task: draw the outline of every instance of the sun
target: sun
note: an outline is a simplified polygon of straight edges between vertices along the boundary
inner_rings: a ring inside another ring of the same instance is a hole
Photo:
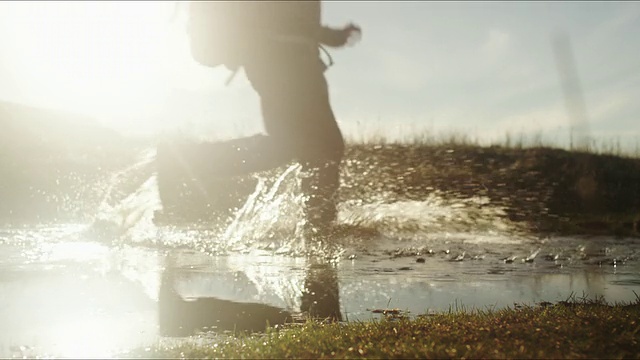
[[[111,118],[113,122],[125,122],[149,112],[170,93],[171,87],[182,82],[183,86],[195,86],[184,81],[194,81],[193,73],[201,71],[190,57],[184,25],[176,15],[176,2],[118,1],[113,2],[101,1],[70,1],[66,2],[9,2],[0,4],[2,39],[7,46],[3,50],[3,56],[8,56],[4,63],[9,69],[20,96],[28,102],[46,106]]]

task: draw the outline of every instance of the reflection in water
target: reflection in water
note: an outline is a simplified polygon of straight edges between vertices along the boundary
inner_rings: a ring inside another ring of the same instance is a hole
[[[339,321],[343,319],[340,312],[339,289],[338,280],[336,269],[333,265],[325,263],[318,263],[316,264],[311,264],[308,268],[301,300],[301,311],[315,318],[328,318]]]
[[[251,332],[264,331],[266,327],[289,323],[301,318],[308,317],[341,321],[340,305],[337,270],[334,264],[311,261],[305,268],[306,276],[299,292],[280,292],[286,296],[294,296],[300,299],[279,299],[282,304],[299,304],[298,309],[287,306],[275,306],[269,303],[264,296],[256,296],[256,294],[267,292],[266,281],[261,284],[253,282],[244,271],[230,272],[223,274],[209,273],[217,277],[205,288],[199,287],[199,292],[206,292],[213,295],[201,296],[182,296],[175,285],[195,274],[202,276],[202,272],[195,272],[176,266],[175,261],[170,255],[167,260],[167,266],[162,275],[158,299],[158,313],[159,333],[164,336],[187,336],[203,330],[222,331],[247,331]],[[290,275],[281,271],[277,276],[281,279]],[[202,281],[198,284],[208,284]]]
[[[241,303],[209,297],[190,299],[184,299],[174,290],[168,280],[163,277],[159,296],[158,311],[159,331],[161,336],[187,336],[192,335],[199,330],[228,330],[257,332],[265,330],[267,325],[282,324],[291,320],[291,314],[285,310],[270,305],[255,303]]]

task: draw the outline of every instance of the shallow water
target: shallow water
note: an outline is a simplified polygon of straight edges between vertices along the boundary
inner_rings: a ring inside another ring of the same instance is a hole
[[[127,349],[147,346],[163,339],[162,335],[183,336],[203,328],[232,329],[240,323],[250,327],[267,319],[276,321],[286,314],[296,314],[310,305],[321,314],[338,314],[346,322],[380,317],[371,310],[396,308],[414,315],[460,307],[483,309],[565,300],[571,296],[603,297],[610,302],[630,302],[640,293],[639,243],[634,239],[596,237],[586,238],[538,237],[526,234],[500,216],[502,211],[483,198],[451,201],[434,192],[422,201],[387,201],[383,193],[377,201],[341,203],[339,218],[342,228],[325,244],[301,240],[299,229],[300,209],[295,190],[298,167],[290,167],[271,186],[261,182],[252,198],[231,223],[221,229],[204,226],[158,226],[152,222],[153,212],[160,208],[153,175],[129,196],[112,206],[105,203],[92,223],[21,226],[0,228],[0,357],[23,356],[108,357]]]

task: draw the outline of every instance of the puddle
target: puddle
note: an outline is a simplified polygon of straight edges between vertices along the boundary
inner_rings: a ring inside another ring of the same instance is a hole
[[[498,244],[442,234],[429,238],[388,243],[388,238],[369,239],[369,246],[348,248],[334,260],[278,254],[273,250],[256,249],[219,255],[175,247],[158,248],[126,244],[115,245],[66,237],[64,228],[33,230],[4,229],[0,250],[0,357],[55,356],[82,358],[105,358],[129,349],[147,346],[165,338],[183,337],[204,330],[224,330],[243,329],[259,331],[266,321],[273,325],[297,317],[303,309],[349,321],[381,318],[372,309],[398,308],[411,316],[458,307],[484,309],[564,300],[571,296],[603,297],[611,302],[636,300],[635,293],[640,293],[640,266],[635,259],[636,250],[632,241],[598,238],[590,239],[549,239],[532,243]],[[168,229],[173,238],[194,239],[194,231]],[[532,263],[523,260],[541,248]],[[613,265],[612,259],[624,256],[628,258]],[[504,261],[509,256],[517,256],[513,262]],[[52,237],[44,241],[43,233]],[[544,255],[560,254],[557,258]]]

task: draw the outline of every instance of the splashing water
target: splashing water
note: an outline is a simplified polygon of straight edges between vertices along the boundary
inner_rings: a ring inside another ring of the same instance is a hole
[[[296,164],[288,167],[274,182],[271,186],[267,186],[267,179],[260,177],[255,191],[249,197],[242,208],[237,211],[235,217],[221,237],[226,241],[226,247],[237,250],[249,248],[257,244],[267,242],[266,247],[272,249],[277,249],[281,252],[289,247],[294,240],[300,238],[301,228],[302,209],[301,204],[302,197],[299,193],[301,167]]]
[[[256,175],[258,181],[255,189],[242,206],[235,212],[226,226],[194,224],[180,228],[176,226],[156,226],[153,221],[154,212],[162,208],[157,188],[157,175],[148,171],[155,158],[155,151],[147,151],[141,154],[139,161],[113,175],[97,215],[88,233],[104,241],[118,241],[126,243],[170,247],[183,246],[212,254],[235,253],[261,250],[294,256],[322,249],[319,245],[306,243],[302,230],[304,222],[302,207],[303,196],[300,191],[301,166],[297,164],[290,165],[281,172],[271,176],[263,174]],[[375,194],[376,200],[369,199],[343,202],[338,205],[338,225],[353,230],[340,234],[347,237],[362,234],[357,230],[367,230],[395,242],[402,240],[425,241],[458,238],[471,243],[518,244],[524,240],[514,235],[519,229],[506,219],[504,209],[492,205],[488,198],[448,199],[437,191],[432,191],[421,200],[401,201],[381,193]],[[119,201],[115,200],[120,186],[128,177],[139,176],[141,172],[148,175],[139,187]]]
[[[150,174],[144,182],[133,192],[127,195],[121,200],[116,200],[119,190],[119,186],[127,181],[132,175],[148,174],[156,155],[154,150],[147,150],[142,153],[138,161],[130,166],[113,174],[111,178],[103,199],[99,207],[94,221],[83,235],[90,236],[99,240],[117,240],[127,235],[128,239],[134,242],[139,241],[142,237],[149,238],[142,234],[149,234],[153,231],[152,225],[153,215],[155,211],[161,208],[160,198],[157,194],[157,180],[155,174]]]
[[[504,208],[492,206],[488,198],[484,197],[476,197],[465,199],[447,199],[436,190],[426,196],[422,201],[398,201],[390,202],[382,200],[367,204],[357,201],[346,202],[341,204],[339,222],[349,225],[373,228],[388,237],[399,239],[418,239],[446,234],[448,236],[456,234],[474,238],[491,236],[499,243],[509,242],[518,231],[517,226],[506,219]]]
[[[231,252],[245,252],[255,249],[271,250],[280,253],[291,251],[293,243],[300,239],[302,221],[302,196],[299,191],[301,168],[298,164],[291,165],[273,179],[263,176],[258,176],[258,182],[254,191],[247,199],[242,207],[235,212],[229,224],[221,229],[214,224],[205,225],[194,224],[181,228],[177,226],[156,226],[153,221],[154,213],[162,208],[157,188],[157,174],[151,174],[137,189],[121,200],[114,203],[119,184],[138,172],[145,171],[154,160],[155,153],[147,152],[141,155],[141,160],[129,167],[114,174],[94,221],[83,235],[103,241],[116,241],[140,245],[167,246],[186,246],[212,254]]]

